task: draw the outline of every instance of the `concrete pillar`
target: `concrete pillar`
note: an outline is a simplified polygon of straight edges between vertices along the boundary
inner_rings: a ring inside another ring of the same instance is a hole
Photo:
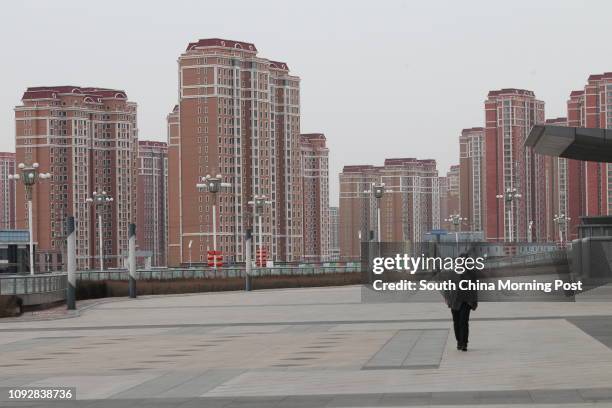
[[[67,301],[67,310],[76,310],[76,241],[75,220],[73,216],[69,216],[66,220],[67,248],[67,291],[66,297]]]
[[[129,276],[129,298],[136,298],[136,225],[132,223],[129,224],[128,235],[129,239],[128,254]]]

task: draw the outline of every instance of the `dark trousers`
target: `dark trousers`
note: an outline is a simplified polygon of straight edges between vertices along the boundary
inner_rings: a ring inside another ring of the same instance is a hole
[[[467,347],[468,342],[469,328],[469,318],[471,307],[466,303],[462,303],[459,310],[451,309],[453,317],[454,327],[455,336],[457,341],[458,346],[463,347]]]

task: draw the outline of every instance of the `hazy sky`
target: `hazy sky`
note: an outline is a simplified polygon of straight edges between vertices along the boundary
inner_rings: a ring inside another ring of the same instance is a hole
[[[346,164],[381,164],[386,157],[436,158],[441,175],[458,160],[457,138],[462,128],[483,125],[483,102],[489,90],[507,87],[529,88],[546,103],[547,117],[565,116],[567,96],[571,90],[582,88],[589,74],[612,71],[612,1],[389,1],[267,1],[263,0],[233,1],[32,1],[22,0],[3,3],[0,18],[1,58],[0,93],[0,150],[14,151],[14,110],[27,86],[54,85],[98,86],[125,89],[130,100],[138,103],[140,139],[166,140],[165,116],[177,100],[177,58],[189,42],[200,38],[219,37],[256,43],[260,56],[288,62],[291,72],[301,77],[302,132],[325,132],[330,150],[331,204],[337,203],[338,174]]]

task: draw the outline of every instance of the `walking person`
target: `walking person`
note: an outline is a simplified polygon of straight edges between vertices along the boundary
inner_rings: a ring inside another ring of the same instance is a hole
[[[446,301],[448,306],[451,310],[453,321],[455,337],[457,342],[457,350],[467,351],[469,332],[469,319],[471,311],[476,309],[478,305],[478,294],[476,290],[460,288],[460,281],[465,280],[474,282],[474,274],[472,268],[467,268],[462,274],[451,272],[451,280],[455,285],[456,289],[449,291]],[[465,258],[469,254],[463,253],[458,257]]]

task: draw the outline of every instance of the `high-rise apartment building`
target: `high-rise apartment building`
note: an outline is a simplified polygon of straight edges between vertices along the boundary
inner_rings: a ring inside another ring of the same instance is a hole
[[[338,261],[340,258],[339,233],[339,208],[337,207],[333,206],[329,208],[329,224],[330,240],[329,238],[330,246],[330,261]]]
[[[607,73],[590,75],[583,90],[572,92],[568,104],[568,126],[579,126],[589,128],[612,128],[612,72]],[[608,215],[612,213],[612,186],[612,165],[603,163],[583,162],[584,198],[584,215]]]
[[[459,214],[460,210],[460,165],[452,165],[447,173],[448,185],[448,210],[450,214]]]
[[[462,219],[467,217],[460,213],[460,165],[452,165],[447,173],[445,177],[439,177],[440,215],[440,226],[445,229],[449,230],[453,230],[457,227],[452,222],[448,221],[449,217],[455,215],[460,215]],[[462,229],[466,229],[467,222],[462,220],[460,227]]]
[[[449,187],[449,181],[447,176],[442,176],[438,178],[439,198],[440,223],[440,227],[444,229],[451,230],[451,224],[447,221],[450,215],[448,203]]]
[[[254,228],[254,211],[249,202],[256,196],[264,196],[273,203],[263,208],[261,237],[269,259],[276,261],[300,261],[303,257],[303,216],[300,137],[300,79],[290,74],[286,63],[269,60],[258,56],[256,47],[250,43],[212,38],[191,42],[178,60],[179,102],[168,118],[170,196],[169,215],[169,266],[188,263],[191,254],[193,262],[205,262],[207,250],[213,250],[213,236],[226,262],[244,262],[244,237],[248,228]],[[196,184],[207,175],[220,175],[225,186],[219,193],[199,191]],[[216,208],[216,230],[213,230],[212,208]]]
[[[326,145],[326,137],[318,132],[313,134],[304,134],[300,135],[302,169],[303,215],[303,239],[304,247],[303,254],[304,260],[316,262],[329,260],[330,254],[330,234],[329,197],[329,168],[328,159],[329,151]]]
[[[137,218],[137,244],[139,250],[151,252],[151,266],[166,266],[167,258],[167,234],[168,170],[167,143],[150,141],[139,141],[138,157]]]
[[[561,186],[565,188],[565,195],[563,188],[559,189],[560,197],[556,214],[564,215],[569,221],[557,223],[553,226],[557,235],[560,231],[567,240],[578,238],[578,226],[580,222],[580,216],[589,216],[608,215],[612,214],[612,166],[606,163],[588,162],[560,158],[554,162],[560,167],[560,178]],[[612,128],[612,73],[590,75],[583,89],[572,91],[567,102],[567,119],[562,118],[546,122],[551,124],[574,127],[599,128]]]
[[[460,179],[459,183],[460,197],[459,213],[463,218],[467,218],[467,224],[470,231],[483,231],[484,202],[483,198],[484,194],[483,183],[484,147],[484,128],[480,127],[464,128],[459,138],[460,156]]]
[[[516,241],[545,240],[545,166],[543,156],[534,154],[533,149],[524,147],[524,143],[533,125],[544,123],[544,102],[537,100],[532,91],[517,89],[502,89],[489,92],[485,105],[485,116],[486,120],[484,145],[485,149],[485,179],[486,191],[484,196],[485,212],[485,234],[487,239],[498,241]],[[500,195],[509,196],[508,191],[517,191],[512,201],[496,197]]]
[[[9,152],[0,152],[0,229],[15,229],[15,213],[16,207],[15,184],[8,179],[9,175],[14,174],[16,166],[15,159],[15,153]]]
[[[564,211],[560,209],[560,213],[571,219],[566,224],[564,230],[569,241],[578,238],[578,226],[580,223],[580,216],[589,214],[594,215],[600,214],[601,207],[597,204],[600,200],[600,189],[597,181],[606,165],[601,163],[589,162],[567,159],[565,161],[567,169],[566,174],[568,199],[567,206]],[[586,115],[585,90],[576,90],[571,92],[567,102],[567,119],[565,125],[572,127],[586,127]],[[588,208],[588,202],[591,206],[590,212]],[[592,127],[594,126],[592,119],[590,122]]]
[[[341,260],[354,260],[360,257],[360,241],[377,240],[377,211],[378,201],[372,193],[372,183],[384,183],[386,191],[380,201],[380,241],[385,242],[423,242],[425,233],[440,227],[440,216],[439,179],[435,160],[420,160],[412,158],[386,159],[383,166],[362,165],[358,166],[345,166],[340,176],[339,238]]]
[[[128,224],[136,221],[137,140],[138,134],[136,104],[128,101],[125,91],[101,88],[69,86],[29,87],[22,97],[22,105],[15,107],[16,133],[16,162],[32,163],[38,162],[41,170],[52,173],[52,178],[38,183],[33,189],[34,239],[37,246],[36,257],[37,271],[60,270],[65,263],[64,248],[64,224],[66,217],[72,215],[76,220],[77,266],[82,269],[97,267],[98,241],[97,208],[85,200],[95,191],[105,191],[115,200],[101,210],[103,222],[103,249],[106,265],[115,266],[122,264],[121,259],[128,254]],[[19,182],[16,186],[17,207],[17,228],[27,229],[27,206],[23,184]]]
[[[167,262],[168,266],[176,266],[181,264],[182,260],[182,241],[181,237],[182,225],[182,210],[181,187],[180,172],[181,168],[180,161],[180,145],[179,106],[175,105],[171,113],[167,115],[168,172],[168,196],[167,205],[168,209],[167,218]],[[193,239],[189,239],[186,244],[189,245],[189,241],[193,243]],[[187,258],[189,255],[189,248],[187,248]]]
[[[571,160],[559,157],[543,156],[545,169],[544,180],[543,184],[545,195],[545,206],[544,225],[540,240],[551,242],[560,240],[560,236],[559,229],[562,229],[561,233],[564,240],[568,239],[569,223],[559,223],[554,219],[559,215],[563,214],[569,218],[570,207],[576,207],[577,210],[580,195],[579,193],[571,195],[577,200],[570,199],[570,189],[575,188],[574,183],[569,181],[569,168]],[[559,118],[548,119],[544,122],[548,125],[563,126],[567,126],[567,118],[561,117]],[[577,220],[579,221],[578,215],[576,215]]]

